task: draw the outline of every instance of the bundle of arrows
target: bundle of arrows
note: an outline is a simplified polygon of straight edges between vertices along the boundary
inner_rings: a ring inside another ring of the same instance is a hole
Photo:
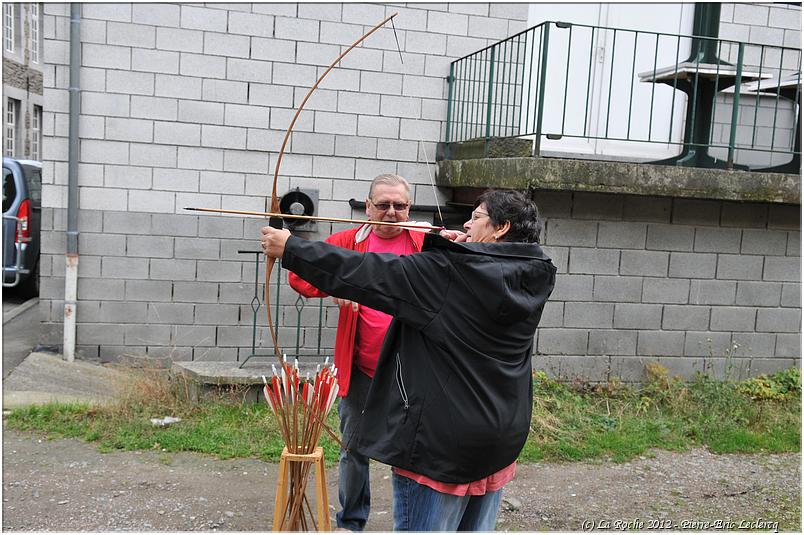
[[[270,381],[263,376],[264,386],[263,393],[277,420],[288,453],[302,455],[311,454],[315,451],[323,430],[331,432],[327,427],[325,421],[337,397],[338,387],[335,367],[328,366],[329,358],[323,366],[317,366],[314,377],[310,378],[309,371],[303,379],[299,376],[298,359],[291,365],[284,356],[281,363],[281,372],[277,372],[276,366],[272,364],[273,375]],[[289,464],[289,485],[287,505],[284,512],[275,511],[275,514],[282,514],[281,531],[308,531],[308,516],[313,529],[316,529],[313,511],[305,493],[311,463],[294,463]]]

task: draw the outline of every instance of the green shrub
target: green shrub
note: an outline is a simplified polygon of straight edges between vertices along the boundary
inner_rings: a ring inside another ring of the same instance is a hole
[[[762,400],[783,401],[793,397],[800,397],[801,393],[801,371],[797,368],[784,369],[770,376],[762,375],[742,382],[738,387],[740,392],[749,396],[755,400]]]

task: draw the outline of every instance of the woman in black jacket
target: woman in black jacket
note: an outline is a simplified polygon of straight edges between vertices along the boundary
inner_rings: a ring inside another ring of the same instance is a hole
[[[289,231],[263,227],[262,249],[292,271],[329,294],[364,304],[394,317],[385,338],[363,416],[359,443],[346,445],[367,456],[394,467],[394,527],[399,530],[493,530],[503,485],[513,477],[516,459],[528,435],[532,403],[531,361],[534,335],[545,303],[554,287],[556,269],[538,244],[540,225],[535,204],[522,193],[510,190],[489,190],[478,199],[464,233],[445,231],[441,236],[427,235],[422,253],[400,256],[355,252],[290,236]]]

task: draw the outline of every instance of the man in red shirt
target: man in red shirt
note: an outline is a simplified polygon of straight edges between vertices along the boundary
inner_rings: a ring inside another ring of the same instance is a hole
[[[347,448],[356,443],[360,420],[385,335],[392,316],[348,300],[332,298],[340,308],[334,355],[334,362],[338,372],[340,429],[343,441]],[[355,452],[341,450],[339,461],[339,498],[341,509],[336,516],[337,527],[362,532],[368,518],[370,507],[369,458]],[[406,255],[421,251],[425,233],[414,230],[383,225],[362,225],[362,226],[332,234],[325,242],[359,252],[391,253],[398,255]],[[403,177],[391,174],[378,175],[372,182],[366,202],[366,213],[370,221],[404,222],[409,220],[410,198],[410,186]],[[305,297],[324,297],[328,296],[290,271],[289,278],[290,286]]]

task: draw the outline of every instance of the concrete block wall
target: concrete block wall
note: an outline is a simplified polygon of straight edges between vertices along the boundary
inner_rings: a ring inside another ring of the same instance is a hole
[[[788,3],[775,3],[722,3],[719,33],[719,38],[782,47],[801,48],[801,6]],[[746,59],[749,65],[759,67],[758,55],[753,62],[751,58]],[[779,60],[777,55],[777,66]]]
[[[801,6],[783,3],[722,3],[719,35],[721,39],[751,43],[745,47],[743,61],[746,68],[757,73],[771,74],[775,80],[801,71]],[[790,160],[790,155],[772,151],[792,151],[797,121],[801,112],[793,101],[783,98],[744,93],[739,108],[736,135],[736,145],[742,149],[735,152],[735,162],[755,167],[764,167],[782,164]],[[730,133],[733,99],[731,95],[720,94],[717,99],[713,121],[712,139],[715,143],[728,145]],[[738,46],[725,42],[719,55],[723,60],[736,64],[738,57]],[[712,156],[726,160],[727,150],[718,148],[709,150]]]
[[[279,194],[293,187],[319,189],[319,214],[362,217],[348,206],[348,198],[364,198],[371,177],[388,171],[404,175],[413,183],[414,203],[434,204],[424,153],[432,162],[436,143],[443,138],[448,62],[526,28],[526,4],[215,4],[87,4],[83,5],[79,184],[81,204],[78,327],[78,345],[84,357],[114,360],[127,353],[169,355],[175,359],[242,360],[250,352],[255,278],[262,281],[264,267],[238,250],[256,250],[260,220],[186,214],[181,208],[191,205],[252,210],[265,210],[275,158],[294,108],[329,61],[369,27],[392,11],[405,64],[400,63],[393,32],[384,28],[346,58],[316,92],[301,115],[283,162]],[[675,372],[761,373],[800,363],[800,206],[541,192],[535,196],[546,217],[545,245],[561,271],[537,337],[534,364],[557,375],[639,380],[646,362],[657,360]],[[69,5],[45,4],[45,142],[41,304],[45,344],[60,345],[66,218]],[[334,308],[311,299],[299,313],[296,294],[283,285],[280,291],[280,338],[290,350],[299,324],[302,354],[333,347],[337,316]],[[268,354],[270,341],[261,307],[256,335],[257,347]],[[344,227],[320,223],[314,239]],[[442,204],[450,193],[438,191]]]
[[[351,53],[323,81],[300,116],[282,162],[278,193],[297,187],[319,190],[318,214],[339,217],[365,216],[349,208],[349,198],[364,199],[371,179],[379,173],[399,173],[412,182],[414,203],[430,205],[449,199],[448,192],[433,192],[427,162],[434,160],[436,143],[442,139],[446,112],[446,81],[450,61],[525,29],[528,5],[496,3],[390,4],[82,4],[80,155],[79,171],[80,235],[78,346],[85,356],[111,360],[124,353],[170,354],[177,359],[237,360],[250,351],[254,269],[251,256],[244,260],[236,251],[257,249],[260,221],[234,217],[189,215],[182,208],[189,206],[251,210],[266,210],[277,154],[296,107],[326,66],[352,42],[387,15],[398,12],[394,22],[403,62],[391,26],[382,28]],[[68,154],[69,4],[44,4],[44,131],[42,283],[41,303],[47,344],[61,344]],[[296,337],[295,294],[283,287],[280,338]],[[335,310],[324,310],[323,346],[334,344]],[[318,346],[318,331],[304,324],[303,345],[310,350]],[[321,223],[313,237],[323,237],[340,227]],[[258,330],[257,341],[266,350],[271,341],[264,327]],[[317,319],[317,300],[301,314]]]
[[[537,336],[535,364],[558,376],[603,380],[615,376],[630,382],[642,379],[646,362],[658,361],[673,373],[691,377],[696,371],[738,377],[801,365],[800,206],[602,194],[536,191],[534,196],[546,220],[543,244],[559,270],[555,290],[545,309]]]

